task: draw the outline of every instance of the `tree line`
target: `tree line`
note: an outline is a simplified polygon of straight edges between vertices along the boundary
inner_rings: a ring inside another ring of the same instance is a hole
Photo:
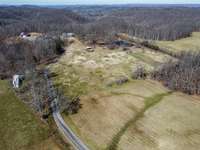
[[[104,16],[92,23],[91,27],[87,30],[87,26],[85,27],[88,34],[91,34],[96,37],[104,39],[109,38],[114,35],[120,32],[129,34],[130,35],[146,39],[155,40],[174,40],[185,37],[189,36],[194,31],[199,31],[200,27],[200,8],[128,8],[130,9],[125,9],[114,11]]]
[[[200,53],[190,53],[186,52],[188,53],[183,53],[179,60],[177,61],[172,61],[168,62],[161,67],[161,68],[156,71],[152,73],[152,78],[157,80],[163,82],[163,84],[173,90],[176,90],[181,91],[188,94],[195,94],[199,95],[200,93]]]

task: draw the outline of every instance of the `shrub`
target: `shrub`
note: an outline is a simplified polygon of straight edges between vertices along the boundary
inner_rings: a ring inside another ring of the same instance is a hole
[[[110,81],[107,85],[107,86],[120,85],[121,85],[128,82],[129,81],[128,77],[124,76],[121,76],[119,77],[114,80]]]
[[[144,66],[139,66],[132,74],[132,79],[146,79],[148,74]]]

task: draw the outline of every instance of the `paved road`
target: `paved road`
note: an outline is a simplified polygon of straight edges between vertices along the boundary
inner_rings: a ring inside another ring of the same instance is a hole
[[[67,140],[67,141],[71,142],[71,143],[76,150],[89,150],[89,148],[76,136],[70,128],[65,122],[62,117],[59,111],[58,101],[58,97],[54,88],[53,85],[52,81],[49,78],[49,73],[47,69],[44,73],[44,76],[47,82],[47,91],[50,98],[52,99],[51,104],[52,109],[53,113],[53,117],[59,130],[64,136]]]
[[[77,137],[69,127],[64,121],[60,113],[59,112],[59,111],[56,112],[55,113],[54,111],[53,116],[58,128],[59,128],[60,131],[68,141],[70,141],[75,149],[80,150],[89,150],[89,148]]]

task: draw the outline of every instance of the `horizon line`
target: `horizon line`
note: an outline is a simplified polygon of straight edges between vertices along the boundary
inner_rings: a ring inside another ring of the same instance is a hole
[[[79,3],[75,4],[25,4],[27,3],[21,4],[1,4],[0,2],[0,6],[4,5],[5,6],[21,6],[25,5],[30,6],[73,6],[80,5],[78,6],[86,5],[84,6],[91,5],[89,6],[94,5],[200,5],[200,1],[199,3],[119,3],[115,4],[117,3],[110,4],[104,3],[106,4],[97,4],[99,3],[95,4],[77,4]]]

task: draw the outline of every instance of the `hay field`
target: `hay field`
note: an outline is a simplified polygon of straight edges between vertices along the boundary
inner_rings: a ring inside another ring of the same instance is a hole
[[[147,150],[196,150],[200,149],[200,123],[199,119],[200,111],[200,97],[194,97],[190,96],[180,93],[175,93],[169,96],[164,97],[162,101],[153,107],[147,110],[144,114],[144,116],[139,119],[136,123],[131,125],[126,131],[119,142],[118,149],[123,149],[132,150],[136,150],[140,149]]]
[[[54,79],[54,83],[63,90],[66,95],[72,97],[78,94],[80,96],[82,107],[77,114],[71,115],[62,114],[65,120],[73,130],[90,148],[95,150],[110,149],[136,150],[141,149],[157,149],[161,150],[170,149],[170,146],[174,144],[177,149],[184,148],[178,143],[173,143],[174,139],[165,132],[168,122],[174,124],[168,127],[166,130],[178,132],[175,139],[179,140],[183,139],[187,145],[190,140],[186,141],[183,136],[185,130],[189,131],[194,129],[196,132],[196,127],[199,126],[199,122],[195,120],[199,113],[199,109],[192,109],[195,101],[195,107],[200,108],[200,102],[196,98],[176,93],[172,93],[158,82],[150,80],[131,80],[131,74],[138,66],[142,65],[149,71],[153,70],[171,58],[171,57],[162,53],[152,51],[148,49],[134,48],[133,46],[128,52],[121,49],[110,50],[102,47],[95,47],[93,52],[88,52],[85,50],[87,46],[76,39],[74,39],[74,43],[67,47],[64,55],[59,59],[57,63],[49,65],[50,70],[58,75]],[[194,115],[193,122],[194,126],[180,126],[180,132],[175,126],[191,122],[191,120],[180,115]],[[116,81],[118,79],[123,76],[127,78],[128,82],[118,85],[108,86],[110,82]],[[163,146],[158,147],[159,136],[165,136],[163,137],[170,140]],[[198,148],[199,135],[194,135],[191,141],[195,141],[193,148]],[[153,129],[152,124],[157,127]],[[180,113],[176,114],[178,110]]]
[[[120,133],[122,129],[129,121],[134,119],[138,114],[145,106],[145,100],[151,97],[161,93],[166,93],[169,91],[164,88],[160,84],[150,80],[148,81],[137,81],[128,83],[124,85],[118,89],[117,87],[108,89],[108,91],[98,91],[90,93],[81,97],[81,101],[82,107],[78,113],[70,116],[65,116],[66,122],[70,124],[72,128],[80,137],[84,141],[86,142],[91,149],[106,149],[110,147],[115,140],[113,139],[119,131]],[[151,90],[156,86],[157,85],[155,90]]]
[[[200,51],[200,32],[193,32],[191,36],[192,37],[189,37],[173,41],[156,41],[156,44],[160,47],[176,53],[178,53],[182,51],[191,51],[193,52]]]

